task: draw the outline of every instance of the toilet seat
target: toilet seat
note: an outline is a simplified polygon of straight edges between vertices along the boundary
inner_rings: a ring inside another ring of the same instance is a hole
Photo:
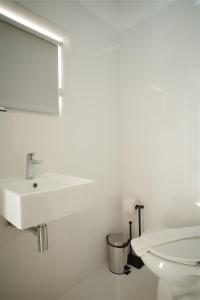
[[[169,296],[168,300],[177,299],[187,296],[186,299],[200,299],[200,225],[197,226],[185,227],[162,230],[142,236],[131,241],[132,246],[137,255],[141,257],[144,263],[159,279],[159,283],[163,283],[159,287],[157,300],[162,300]]]
[[[188,265],[197,265],[200,261],[200,237],[196,237],[198,238],[194,238],[179,240],[164,244],[150,248],[149,251],[153,254],[162,258],[170,261]]]

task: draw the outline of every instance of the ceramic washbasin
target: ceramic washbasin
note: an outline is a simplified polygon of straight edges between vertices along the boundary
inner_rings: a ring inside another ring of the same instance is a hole
[[[0,214],[19,229],[25,229],[39,224],[58,219],[82,210],[94,205],[93,200],[95,199],[91,195],[92,189],[94,182],[93,180],[86,179],[55,173],[47,173],[39,176],[33,179],[13,178],[0,180]]]

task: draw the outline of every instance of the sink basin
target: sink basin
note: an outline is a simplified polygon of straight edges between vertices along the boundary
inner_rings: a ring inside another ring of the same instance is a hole
[[[93,180],[86,179],[55,173],[47,173],[49,174],[44,174],[33,179],[13,178],[0,180],[0,214],[19,229],[24,229],[61,218],[87,208],[94,205],[94,197],[91,197],[92,188],[94,183]]]

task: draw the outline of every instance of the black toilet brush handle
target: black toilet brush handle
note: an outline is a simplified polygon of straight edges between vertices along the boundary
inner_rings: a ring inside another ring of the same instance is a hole
[[[130,253],[132,253],[131,241],[132,239],[132,221],[129,221],[129,232],[130,246]]]

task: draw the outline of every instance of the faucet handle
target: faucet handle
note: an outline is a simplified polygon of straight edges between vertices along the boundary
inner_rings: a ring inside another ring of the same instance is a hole
[[[28,160],[32,160],[33,159],[35,154],[37,153],[35,152],[31,152],[33,153],[27,153],[27,158]]]

